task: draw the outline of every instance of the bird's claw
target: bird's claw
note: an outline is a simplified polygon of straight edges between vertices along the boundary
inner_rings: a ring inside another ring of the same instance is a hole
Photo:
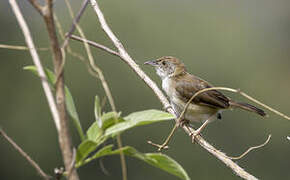
[[[189,121],[184,119],[180,119],[177,123],[178,128],[179,127],[182,127],[187,124],[189,124]]]
[[[199,131],[195,131],[193,132],[192,132],[188,135],[191,137],[192,141],[192,143],[195,143],[196,141],[196,136],[197,136],[201,135],[201,132]]]

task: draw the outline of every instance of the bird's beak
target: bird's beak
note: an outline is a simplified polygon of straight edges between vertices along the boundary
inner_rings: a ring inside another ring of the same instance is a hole
[[[144,64],[146,65],[157,66],[158,64],[157,65],[156,60],[149,60],[151,61],[146,61]]]

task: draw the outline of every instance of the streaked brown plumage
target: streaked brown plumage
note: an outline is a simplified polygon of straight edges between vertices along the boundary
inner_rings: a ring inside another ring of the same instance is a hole
[[[203,89],[213,87],[209,83],[202,79],[187,72],[187,71],[184,65],[181,61],[174,57],[169,56],[165,56],[155,60],[144,62],[147,64],[154,66],[158,75],[162,78],[162,88],[166,93],[170,100],[171,104],[174,109],[176,113],[180,115],[189,99],[197,92]],[[245,103],[236,102],[227,97],[220,92],[216,90],[212,90],[201,93],[197,96],[190,104],[185,114],[185,120],[189,121],[200,122],[204,123],[201,127],[198,132],[199,132],[205,127],[207,123],[212,121],[216,119],[216,117],[221,117],[220,114],[221,111],[227,109],[238,108],[259,114],[259,115],[264,116],[267,114],[264,111],[252,105]]]

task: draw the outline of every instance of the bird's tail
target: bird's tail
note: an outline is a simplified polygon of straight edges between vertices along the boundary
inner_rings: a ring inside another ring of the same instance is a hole
[[[234,108],[238,108],[252,112],[259,114],[261,116],[265,117],[267,114],[262,110],[252,105],[245,103],[230,101],[230,106]]]

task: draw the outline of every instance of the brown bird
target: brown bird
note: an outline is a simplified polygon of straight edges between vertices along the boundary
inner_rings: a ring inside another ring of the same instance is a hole
[[[178,117],[184,109],[186,104],[194,94],[203,89],[213,87],[209,83],[202,79],[187,72],[184,64],[178,59],[174,57],[169,56],[165,56],[154,60],[145,62],[145,64],[151,65],[156,68],[156,73],[161,77],[162,81],[162,88],[166,93],[169,98],[171,104]],[[204,123],[200,127],[192,137],[193,138],[201,132],[206,125],[216,119],[216,118],[221,119],[221,112],[222,110],[239,108],[245,110],[256,113],[262,116],[266,116],[266,113],[262,110],[252,105],[246,103],[236,102],[227,97],[220,92],[216,90],[212,90],[201,93],[197,96],[189,105],[184,116],[184,119],[178,123],[191,122],[199,122]]]

